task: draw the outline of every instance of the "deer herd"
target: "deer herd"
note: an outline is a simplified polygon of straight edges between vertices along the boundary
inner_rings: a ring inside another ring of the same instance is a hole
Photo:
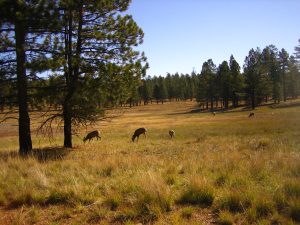
[[[95,130],[89,133],[83,138],[83,142],[89,141],[89,142],[94,138],[101,139],[100,132],[97,130]],[[147,129],[143,127],[141,128],[136,129],[132,137],[132,138],[133,143],[136,139],[138,141],[140,135],[144,134],[145,138],[146,137]],[[169,132],[170,138],[171,138],[175,137],[175,131],[173,130],[169,130]]]
[[[94,130],[86,135],[83,140],[84,144],[88,139],[89,143],[93,138],[100,139],[101,139],[100,132],[98,130]],[[145,138],[147,137],[146,132],[147,134],[147,129],[143,127],[140,128],[136,129],[132,137],[132,141],[133,143],[136,139],[138,143],[138,140],[140,135],[144,134]],[[175,131],[173,130],[169,130],[169,135],[171,139],[175,137]],[[248,116],[249,118],[254,117],[254,113],[252,111]],[[216,112],[212,112],[213,116],[217,115],[216,114]]]

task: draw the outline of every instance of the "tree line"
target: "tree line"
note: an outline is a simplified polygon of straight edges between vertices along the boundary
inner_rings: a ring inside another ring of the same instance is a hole
[[[144,79],[142,85],[138,88],[135,101],[138,102],[143,101],[145,105],[151,102],[162,103],[167,100],[188,100],[196,99],[204,109],[211,109],[222,108],[227,109],[230,107],[237,107],[241,104],[250,106],[253,110],[258,105],[270,101],[277,103],[281,101],[285,101],[289,98],[297,98],[300,94],[300,75],[299,71],[300,53],[300,39],[299,46],[295,46],[295,55],[289,55],[285,49],[278,50],[274,45],[269,45],[262,50],[258,48],[250,50],[244,61],[243,70],[231,54],[229,61],[224,61],[217,67],[211,58],[203,63],[201,73],[192,72],[191,74],[168,74],[164,77],[160,76],[148,77]]]

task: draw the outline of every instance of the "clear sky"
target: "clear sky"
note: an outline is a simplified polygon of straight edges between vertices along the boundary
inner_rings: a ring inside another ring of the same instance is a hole
[[[278,49],[285,48],[291,55],[294,51],[294,47],[298,44],[298,39],[300,39],[300,0],[133,0],[127,13],[132,15],[134,19],[143,30],[145,34],[144,43],[138,48],[146,53],[150,67],[146,75],[160,75],[165,76],[167,72],[172,74],[177,73],[191,73],[194,69],[197,73],[201,71],[202,63],[211,58],[217,66],[224,60],[229,60],[231,53],[242,67],[246,56],[251,48],[261,47],[261,49],[270,44],[274,44]]]

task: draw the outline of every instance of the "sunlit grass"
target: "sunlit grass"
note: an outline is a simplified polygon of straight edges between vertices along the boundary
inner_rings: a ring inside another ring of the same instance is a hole
[[[16,134],[3,135],[0,140],[0,217],[0,224],[21,224],[24,220],[28,225],[46,220],[55,224],[95,224],[99,223],[118,224],[154,223],[159,224],[269,224],[277,221],[283,224],[295,224],[299,222],[300,158],[300,126],[299,107],[271,109],[267,107],[256,109],[254,118],[248,119],[248,111],[221,112],[214,116],[210,113],[190,113],[194,106],[195,102],[175,103],[160,105],[148,105],[125,110],[125,114],[110,121],[104,121],[86,130],[99,129],[103,139],[84,144],[81,139],[87,131],[83,128],[78,136],[74,137],[74,150],[61,149],[62,135],[59,131],[51,141],[47,138],[33,134],[33,143],[36,150],[32,157],[23,160],[17,156],[18,140]],[[134,129],[143,126],[148,128],[147,138],[141,136],[138,143],[132,143],[131,138]],[[170,139],[168,129],[174,129],[177,137]]]

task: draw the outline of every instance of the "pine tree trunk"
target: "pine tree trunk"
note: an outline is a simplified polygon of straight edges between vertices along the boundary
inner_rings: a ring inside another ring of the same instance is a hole
[[[286,88],[286,80],[285,71],[283,71],[283,95],[284,101],[285,103],[287,99]]]
[[[255,97],[254,90],[251,94],[251,105],[252,109],[255,109]]]
[[[26,59],[24,47],[25,41],[25,33],[24,26],[22,22],[16,19],[15,26],[16,45],[17,67],[17,83],[18,95],[19,117],[19,151],[20,155],[25,156],[31,152],[32,148],[31,134],[30,127],[30,119],[28,111],[27,96],[27,84],[25,64]]]
[[[63,109],[64,127],[64,147],[68,148],[72,148],[72,125],[71,120],[72,122],[71,112],[71,108],[69,103],[68,102],[64,102],[66,103],[62,106],[64,107]]]

